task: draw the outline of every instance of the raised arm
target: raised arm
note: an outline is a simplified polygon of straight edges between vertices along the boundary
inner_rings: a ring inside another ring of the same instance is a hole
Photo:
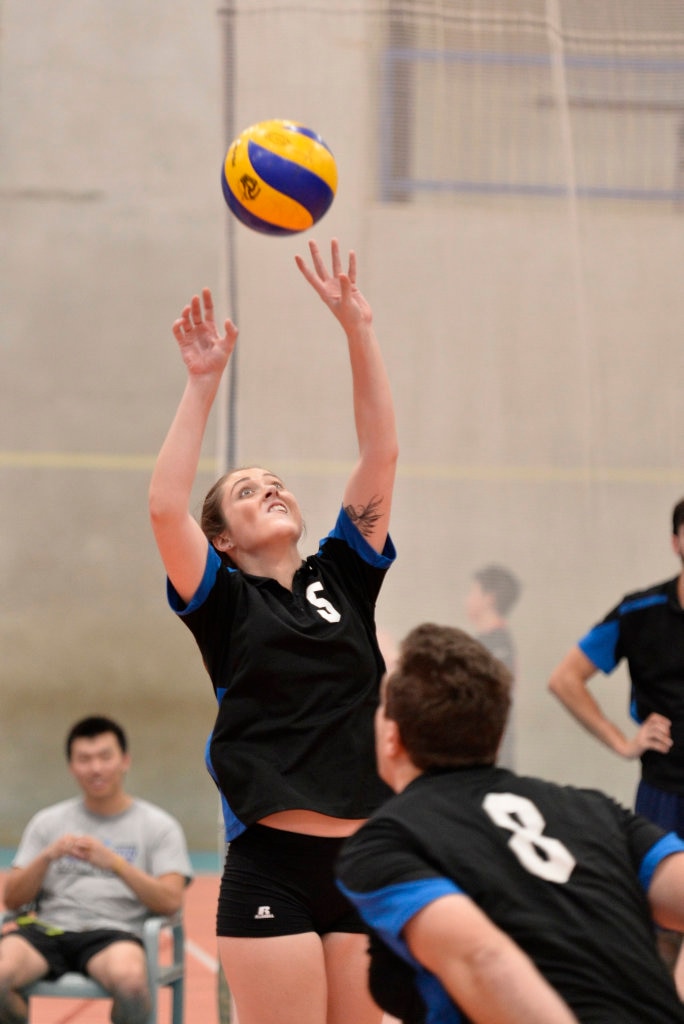
[[[453,893],[433,901],[411,918],[403,930],[406,941],[414,957],[437,977],[457,1005],[474,1024],[578,1024],[577,1018],[565,1002],[539,972],[534,964],[516,943],[496,926],[468,896]]]
[[[627,738],[617,725],[607,718],[598,703],[588,689],[587,684],[597,671],[597,667],[576,645],[566,655],[552,673],[547,687],[577,720],[593,735],[617,754],[627,759],[638,758],[645,749],[652,749],[666,754],[672,745],[669,720],[661,715],[653,713],[642,723],[632,738]]]
[[[357,266],[355,252],[350,252],[347,272],[343,272],[338,241],[334,239],[331,245],[331,269],[329,273],[315,241],[309,243],[313,270],[297,255],[296,262],[301,272],[342,325],[347,338],[352,378],[354,415],[359,452],[359,458],[347,482],[343,497],[343,505],[361,533],[376,551],[382,552],[388,532],[398,450],[398,445],[392,394],[383,358],[372,324],[372,309],[356,285]]]
[[[224,371],[236,341],[237,329],[230,320],[225,320],[223,337],[219,333],[214,320],[213,304],[210,289],[204,288],[201,298],[196,294],[173,325],[173,331],[188,372],[186,385],[178,407],[157,459],[149,490],[149,508],[153,531],[167,574],[182,599],[189,602],[200,582],[205,568],[208,542],[190,511],[191,494],[198,467],[203,439],[210,412]]]

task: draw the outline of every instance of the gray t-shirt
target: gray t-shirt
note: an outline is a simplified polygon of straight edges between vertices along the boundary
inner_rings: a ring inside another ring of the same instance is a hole
[[[182,874],[189,883],[193,873],[182,828],[173,816],[145,800],[135,799],[127,810],[115,816],[100,816],[87,810],[81,797],[76,797],[46,808],[35,814],[26,827],[13,862],[14,867],[26,867],[55,840],[67,833],[93,836],[136,867],[155,877],[172,872]],[[115,874],[73,857],[64,857],[50,863],[36,907],[37,917],[66,931],[84,931],[103,928],[122,929],[141,936],[143,922],[150,913],[128,886]]]

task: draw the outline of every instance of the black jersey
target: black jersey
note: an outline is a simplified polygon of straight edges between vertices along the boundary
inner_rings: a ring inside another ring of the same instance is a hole
[[[636,721],[641,722],[654,711],[671,719],[673,746],[666,755],[649,749],[641,755],[643,779],[650,784],[664,790],[684,794],[684,610],[679,603],[676,578],[641,591],[629,594],[579,641],[580,650],[604,673],[610,673],[624,657],[627,661],[632,687],[631,711]]]
[[[374,610],[381,584],[395,554],[389,537],[381,555],[368,544],[342,509],[334,529],[296,572],[291,592],[272,579],[254,576],[222,565],[214,549],[210,547],[205,575],[191,603],[184,607],[171,587],[169,599],[195,636],[220,705],[207,752],[207,764],[222,794],[228,841],[267,814],[290,809],[309,809],[340,818],[366,818],[390,792],[377,775],[374,752],[373,721],[384,664],[375,635]]]
[[[550,983],[561,993],[583,1024],[671,1024],[684,1021],[684,1008],[656,948],[646,894],[654,869],[663,857],[684,849],[684,841],[625,809],[600,792],[560,786],[490,766],[426,773],[388,801],[344,845],[338,865],[339,886],[358,909],[374,935],[370,988],[378,1004],[410,1024],[448,1024],[466,1020],[436,979],[413,959],[401,934],[405,923],[419,910],[444,894],[465,893],[524,949]]]

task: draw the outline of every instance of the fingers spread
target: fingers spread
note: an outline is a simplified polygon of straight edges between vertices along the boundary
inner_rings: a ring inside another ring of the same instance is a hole
[[[191,302],[191,316],[194,324],[199,324],[202,320],[202,309],[199,296],[193,295]]]
[[[206,320],[214,320],[214,309],[211,291],[207,286],[202,291],[202,297],[205,313]]]
[[[324,280],[329,276],[323,260],[321,257],[319,247],[315,241],[311,240],[309,243],[309,247],[314,267],[319,277]]]
[[[337,277],[341,272],[342,269],[341,264],[339,243],[337,239],[333,238],[331,241],[331,263],[333,275]]]

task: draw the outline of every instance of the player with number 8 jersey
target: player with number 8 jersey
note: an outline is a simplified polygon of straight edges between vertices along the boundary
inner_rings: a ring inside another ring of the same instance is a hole
[[[512,939],[583,1024],[662,1024],[684,1021],[684,1009],[655,947],[653,920],[673,927],[671,913],[684,924],[684,898],[674,890],[684,879],[684,843],[600,792],[563,786],[496,767],[494,761],[509,706],[509,673],[478,642],[459,630],[427,624],[412,631],[403,643],[397,665],[384,682],[375,726],[379,772],[396,792],[345,845],[337,865],[341,889],[360,910],[372,933],[371,991],[382,1007],[407,1024],[537,1020],[534,1016],[521,1016],[514,991],[491,992],[490,970],[472,986],[478,994],[473,1006],[463,976],[449,973],[460,957],[478,959],[489,940]],[[471,912],[484,929],[472,950],[468,947]],[[489,995],[504,1005],[487,1005]]]

